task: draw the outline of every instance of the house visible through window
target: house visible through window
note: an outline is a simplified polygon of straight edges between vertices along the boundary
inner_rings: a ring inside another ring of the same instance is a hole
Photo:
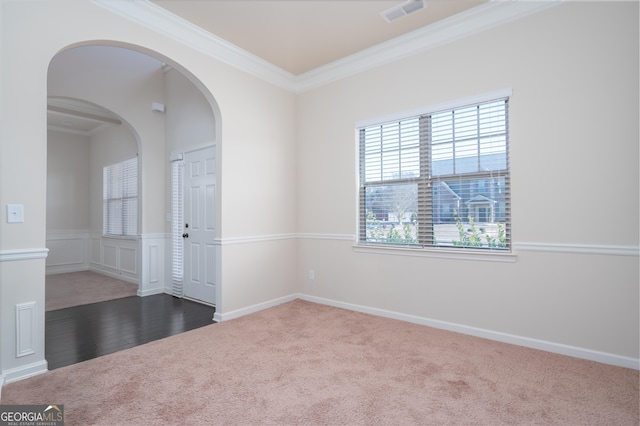
[[[500,250],[510,250],[510,183],[508,153],[508,99],[504,98],[454,109],[430,113],[397,121],[373,125],[359,129],[360,194],[359,199],[360,218],[359,241],[363,243],[404,245],[420,247],[454,247]]]
[[[104,167],[103,172],[103,234],[106,236],[135,236],[137,233],[137,213],[138,161],[136,157],[122,162]]]

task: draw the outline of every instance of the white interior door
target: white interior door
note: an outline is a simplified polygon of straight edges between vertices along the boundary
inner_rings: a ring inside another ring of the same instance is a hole
[[[184,296],[210,304],[215,304],[216,248],[214,243],[215,235],[215,218],[214,214],[216,185],[215,170],[215,151],[213,146],[184,154],[184,234]]]

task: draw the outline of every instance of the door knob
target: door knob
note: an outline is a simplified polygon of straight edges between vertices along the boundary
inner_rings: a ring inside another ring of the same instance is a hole
[[[182,235],[183,238],[188,238],[189,236],[189,234],[187,233],[185,233],[183,234]]]

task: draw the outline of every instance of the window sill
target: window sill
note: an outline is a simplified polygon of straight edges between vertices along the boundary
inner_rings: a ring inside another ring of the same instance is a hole
[[[408,256],[463,260],[499,262],[505,262],[512,263],[517,261],[517,256],[511,252],[504,253],[464,249],[438,249],[424,248],[400,247],[393,247],[377,245],[363,244],[356,244],[352,246],[354,252],[363,253]]]

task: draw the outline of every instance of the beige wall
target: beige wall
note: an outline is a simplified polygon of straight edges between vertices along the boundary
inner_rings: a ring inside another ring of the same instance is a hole
[[[60,230],[76,230],[87,231],[89,227],[89,170],[90,138],[87,136],[65,133],[57,131],[49,131],[47,139],[47,202],[46,217],[47,231]]]
[[[299,246],[298,280],[309,295],[475,328],[578,347],[637,359],[639,354],[638,265],[638,21],[638,3],[579,3],[573,2],[301,94],[298,98],[298,232],[306,236]],[[339,238],[357,235],[357,162],[355,123],[502,89],[513,89],[510,104],[510,153],[512,172],[512,216],[515,263],[498,263],[457,258],[445,259],[353,252],[353,242]],[[620,255],[607,254],[610,248],[631,248]],[[308,269],[315,269],[315,281],[307,279]]]
[[[193,147],[214,143],[216,133],[215,126],[215,120],[212,109],[207,100],[196,86],[177,70],[169,68],[164,75],[164,90],[166,102],[165,109],[165,128],[167,151],[167,158],[173,152],[181,152]]]

